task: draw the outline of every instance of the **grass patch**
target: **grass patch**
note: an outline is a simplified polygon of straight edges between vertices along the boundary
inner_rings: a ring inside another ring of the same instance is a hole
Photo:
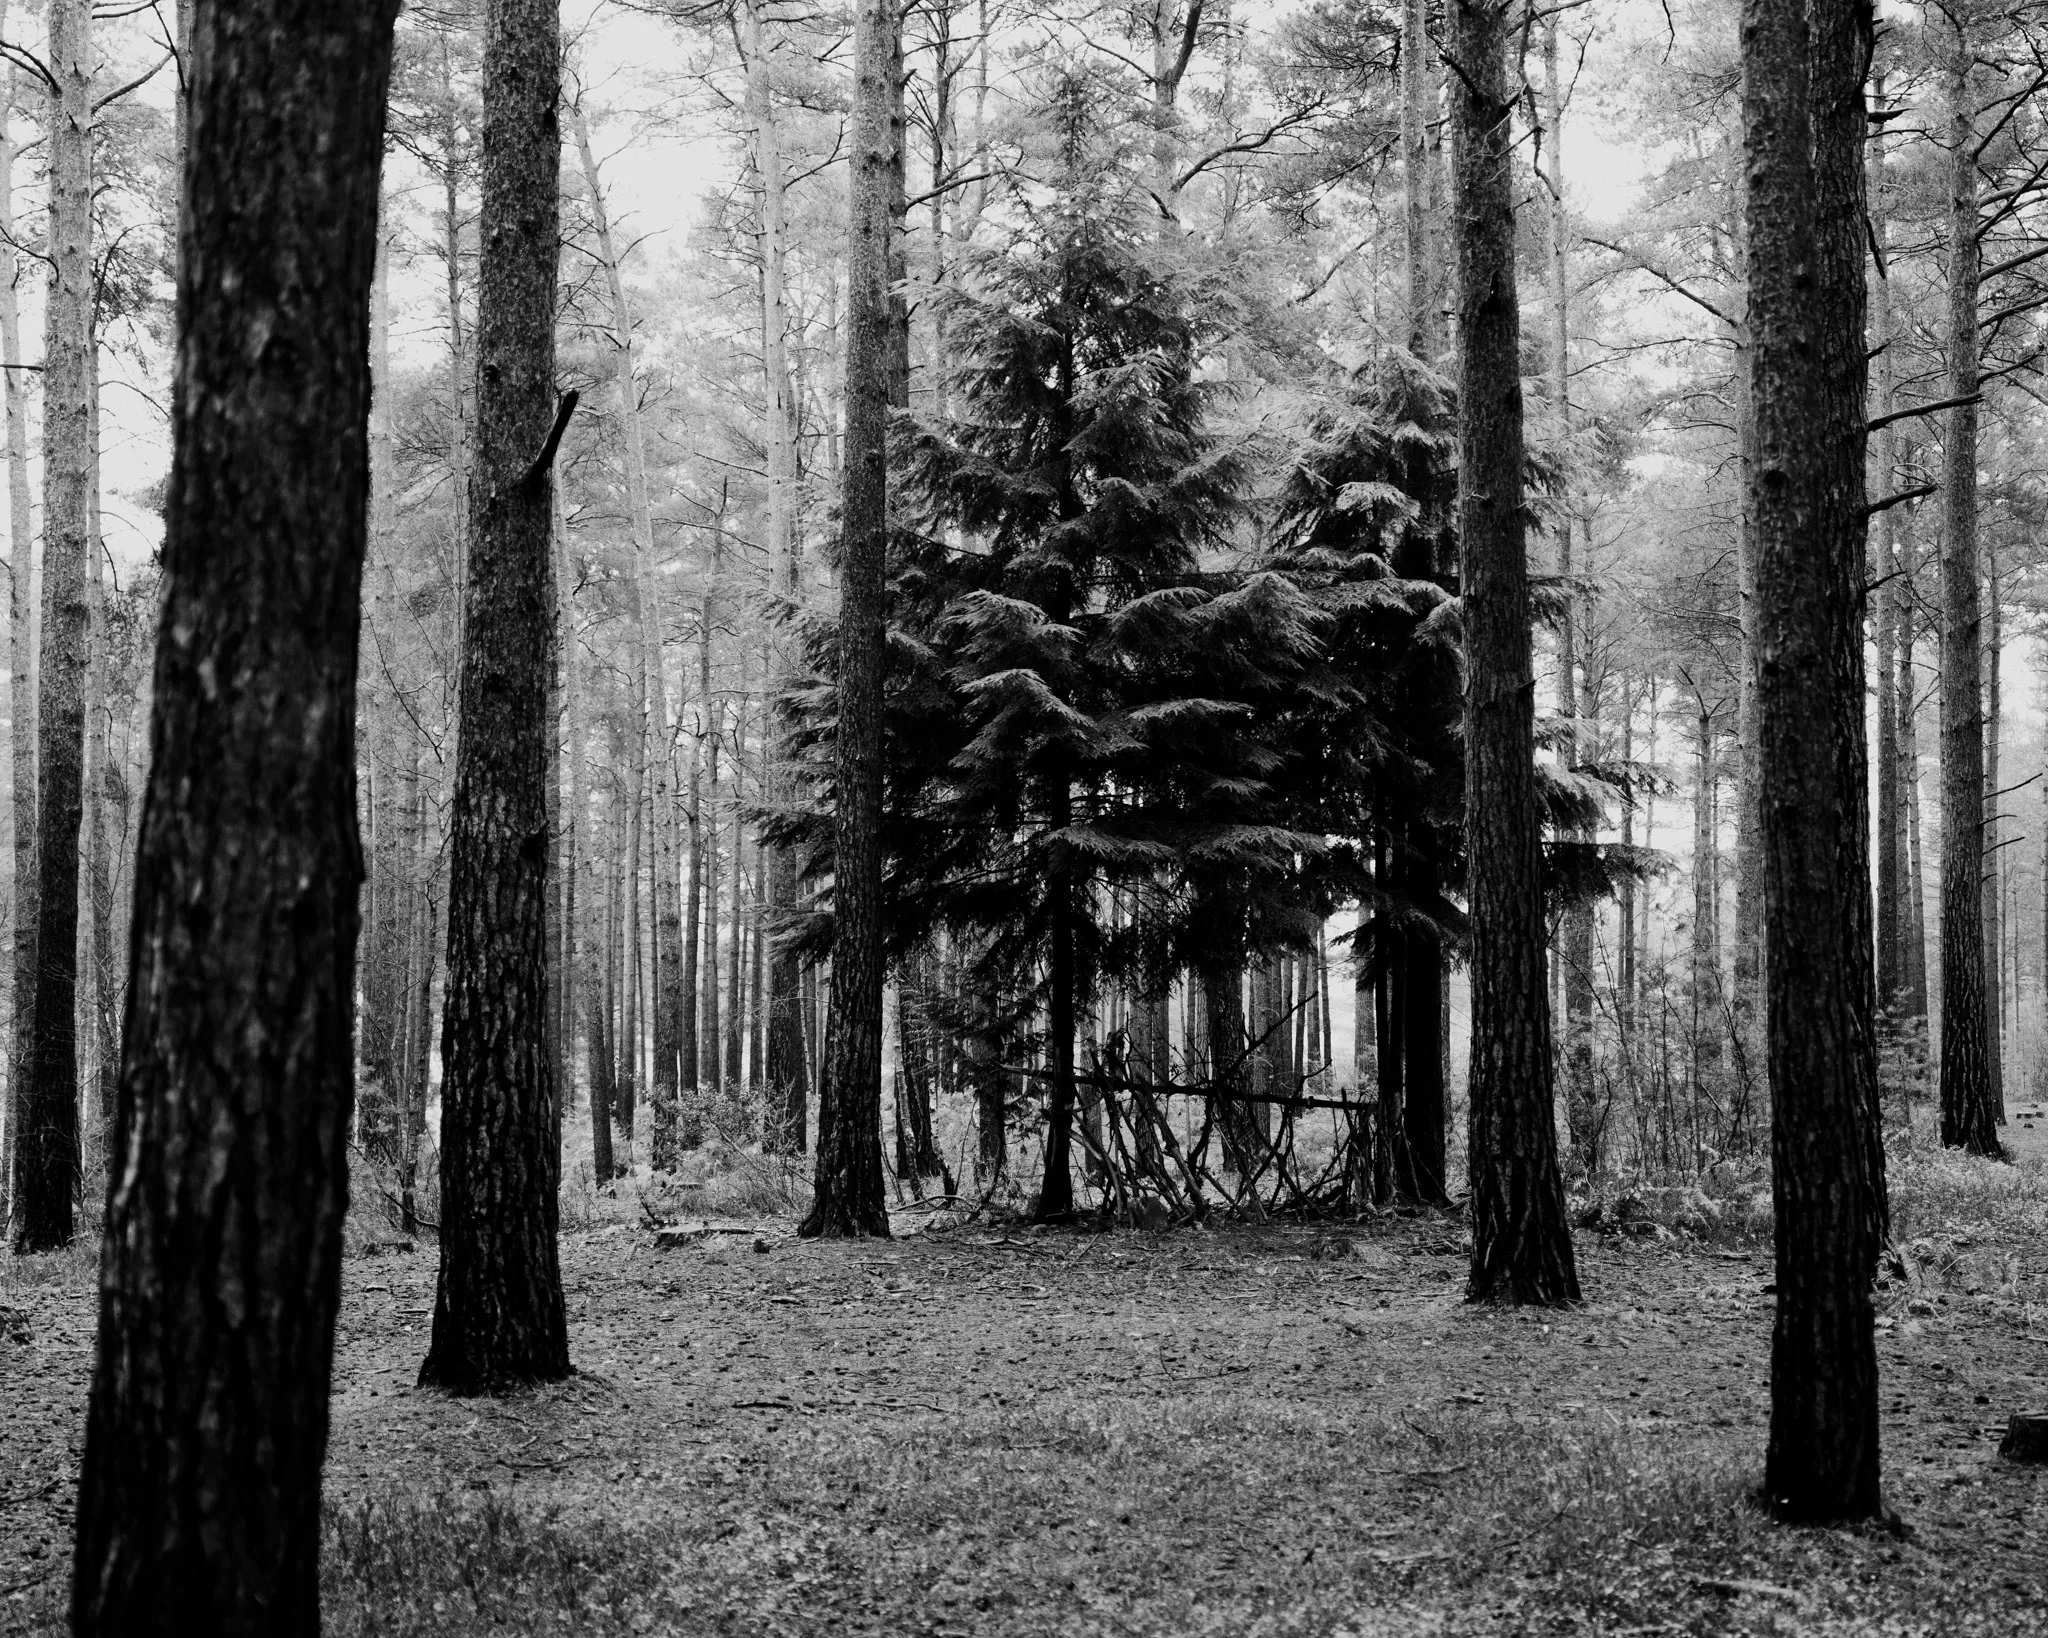
[[[1894,1635],[2032,1629],[1994,1588],[1962,1596],[1895,1568],[1900,1549],[1886,1537],[1777,1529],[1752,1504],[1751,1454],[1726,1442],[1665,1436],[1594,1414],[1563,1425],[1468,1411],[1324,1415],[1247,1392],[1174,1403],[1127,1404],[1053,1394],[1026,1409],[872,1429],[803,1423],[712,1444],[685,1474],[652,1473],[578,1506],[486,1494],[368,1497],[331,1510],[325,1576],[329,1631],[348,1635],[666,1632],[802,1635],[864,1631],[1010,1634],[1257,1634],[1261,1638],[1613,1631]]]

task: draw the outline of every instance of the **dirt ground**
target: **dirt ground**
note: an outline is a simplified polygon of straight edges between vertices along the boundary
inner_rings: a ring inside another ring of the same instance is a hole
[[[346,1270],[327,1487],[334,1518],[327,1624],[331,1632],[1026,1633],[2048,1633],[2048,1478],[1994,1454],[2008,1413],[2048,1404],[2048,1311],[2032,1217],[1977,1200],[1966,1177],[1950,1217],[1976,1202],[1981,1222],[1921,1245],[1909,1278],[1887,1283],[1881,1338],[1887,1492],[1907,1531],[1781,1531],[1747,1506],[1765,1442],[1770,1269],[1767,1248],[1652,1233],[1578,1236],[1586,1306],[1565,1314],[1473,1310],[1462,1303],[1463,1227],[1452,1219],[1391,1217],[1360,1227],[1051,1235],[974,1223],[859,1244],[800,1244],[782,1223],[667,1250],[630,1220],[564,1234],[575,1378],[502,1401],[455,1401],[414,1389],[433,1299],[432,1250],[351,1257]],[[88,1265],[77,1255],[13,1271],[0,1308],[0,1634],[58,1629],[93,1319]],[[482,1568],[447,1568],[482,1538],[511,1545]],[[416,1583],[386,1604],[384,1574]]]

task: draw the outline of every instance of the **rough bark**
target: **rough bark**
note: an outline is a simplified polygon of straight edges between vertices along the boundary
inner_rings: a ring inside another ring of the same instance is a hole
[[[798,1229],[804,1237],[888,1234],[881,1138],[883,984],[882,825],[883,795],[882,688],[885,649],[887,416],[891,335],[888,290],[891,40],[900,25],[891,0],[860,0],[855,21],[855,84],[851,131],[844,471],[838,631],[833,971],[819,1109],[813,1205]]]
[[[79,1183],[77,1031],[79,838],[82,818],[85,678],[89,629],[87,580],[96,498],[92,491],[94,335],[91,242],[93,49],[90,0],[54,0],[49,12],[49,58],[56,83],[49,119],[49,266],[43,377],[44,533],[40,671],[36,719],[38,775],[34,954],[30,1008],[31,1047],[17,1102],[14,1227],[16,1251],[42,1251],[64,1245],[72,1236],[73,1197]]]
[[[1942,995],[1939,1082],[1941,1142],[1978,1154],[1999,1154],[1991,1073],[1983,921],[1984,742],[1976,449],[1979,414],[1974,401],[1949,409],[1944,451],[1940,716],[1941,753],[1941,884],[1940,929]],[[1978,227],[1974,51],[1966,26],[1959,21],[1947,72],[1949,168],[1947,398],[1971,399],[1979,386],[1978,288],[1982,269]]]
[[[1503,0],[1451,0],[1459,78],[1452,92],[1458,208],[1459,504],[1466,669],[1466,820],[1471,941],[1470,1207],[1474,1238],[1468,1294],[1474,1300],[1549,1304],[1573,1302],[1580,1296],[1556,1153],[1540,824],[1534,786],[1534,683],[1522,479],[1524,457],[1510,124],[1514,101],[1505,67],[1509,16]]]
[[[1877,1126],[1863,682],[1864,478],[1866,403],[1862,71],[1868,60],[1870,12],[1856,0],[1812,0],[1804,10],[1775,0],[1745,0],[1741,25],[1757,459],[1752,492],[1758,543],[1758,629],[1766,906],[1767,1053],[1772,1091],[1777,1299],[1772,1351],[1772,1413],[1764,1492],[1782,1517],[1810,1520],[1863,1516],[1879,1510],[1878,1409],[1871,1284],[1884,1228],[1884,1182]]]
[[[353,971],[361,867],[354,794],[354,708],[367,502],[368,313],[394,0],[353,7],[201,2],[196,6],[164,569],[165,596],[154,682],[151,770],[136,875],[129,997],[102,1265],[98,1335],[79,1498],[71,1630],[88,1638],[317,1635],[321,1478],[346,1195]]]
[[[554,741],[547,712],[552,652],[551,427],[558,435],[554,380],[555,285],[559,219],[558,24],[555,0],[490,0],[485,11],[476,431],[451,861],[441,1134],[441,1257],[431,1341],[419,1382],[459,1393],[494,1392],[570,1374],[566,1322],[556,1241],[560,1113],[546,1026],[548,840],[545,798]]]

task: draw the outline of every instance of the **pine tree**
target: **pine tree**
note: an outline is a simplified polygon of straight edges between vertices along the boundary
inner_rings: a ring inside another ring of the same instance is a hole
[[[106,1217],[98,1332],[79,1498],[71,1631],[99,1638],[215,1633],[241,1638],[318,1634],[322,1470],[346,1200],[354,960],[361,872],[353,778],[359,606],[368,501],[369,318],[385,98],[396,0],[358,7],[200,0],[195,9],[175,405],[148,793],[135,873],[132,973]],[[251,355],[251,311],[263,314],[265,346]]]
[[[562,1378],[571,1370],[556,1235],[561,1114],[547,1027],[547,788],[555,744],[549,710],[554,608],[551,467],[574,397],[555,405],[554,337],[560,135],[557,119],[560,44],[555,0],[490,0],[486,13],[476,461],[471,476],[471,535],[462,649],[462,695],[452,845],[441,1152],[441,1260],[431,1344],[419,1380],[464,1394]]]

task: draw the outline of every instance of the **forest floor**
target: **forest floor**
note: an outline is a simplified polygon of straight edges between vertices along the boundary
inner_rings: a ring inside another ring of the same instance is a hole
[[[351,1255],[346,1268],[328,1471],[327,1630],[334,1634],[1304,1634],[2048,1634],[2048,1474],[1995,1456],[2007,1414],[2048,1404],[2048,1121],[2017,1117],[2012,1167],[1921,1153],[1893,1163],[1895,1212],[1912,1268],[1884,1283],[1880,1327],[1887,1492],[1905,1531],[1778,1529],[1750,1504],[1766,1436],[1769,1246],[1728,1233],[1579,1232],[1584,1307],[1559,1314],[1475,1309],[1462,1304],[1463,1228],[1453,1217],[1388,1217],[1364,1226],[1138,1233],[1038,1233],[984,1222],[935,1228],[906,1213],[895,1242],[800,1244],[787,1221],[663,1250],[623,1202],[614,1221],[565,1231],[562,1250],[577,1376],[503,1401],[453,1400],[413,1388],[432,1306],[432,1251]],[[59,1630],[93,1315],[90,1259],[80,1254],[12,1264],[0,1291],[0,1635]]]

